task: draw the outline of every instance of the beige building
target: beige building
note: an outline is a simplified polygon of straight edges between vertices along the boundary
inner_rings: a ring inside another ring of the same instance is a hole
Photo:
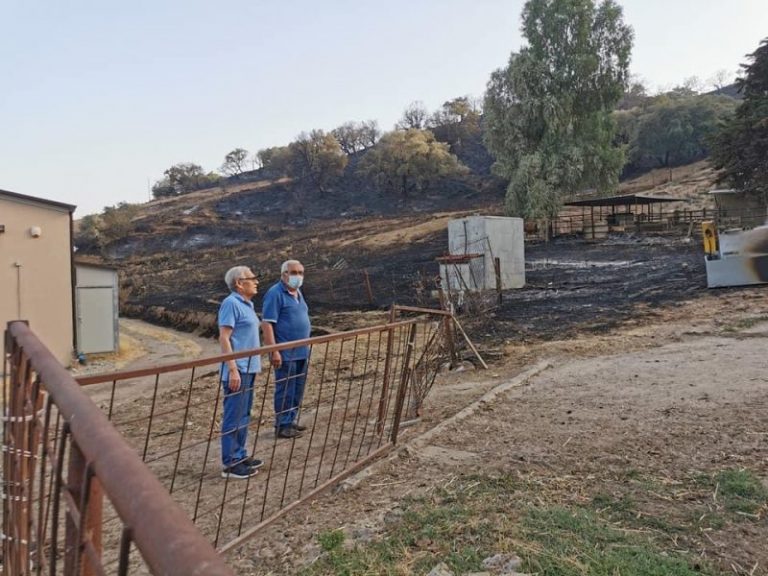
[[[0,190],[0,328],[4,332],[8,322],[17,319],[27,320],[40,339],[66,367],[71,364],[74,347],[74,334],[72,218],[75,206]]]

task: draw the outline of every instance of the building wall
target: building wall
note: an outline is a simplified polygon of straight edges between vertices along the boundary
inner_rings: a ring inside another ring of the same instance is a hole
[[[73,320],[70,213],[65,209],[0,196],[0,223],[5,229],[0,235],[0,328],[4,331],[8,321],[21,319],[28,321],[33,331],[60,361],[67,366],[71,363],[73,348]],[[37,226],[40,230],[40,237],[34,237],[29,230]]]

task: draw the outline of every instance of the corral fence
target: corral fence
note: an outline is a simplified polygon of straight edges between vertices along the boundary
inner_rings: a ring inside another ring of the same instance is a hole
[[[263,528],[392,449],[408,420],[419,417],[421,405],[433,384],[439,367],[450,357],[446,335],[452,317],[443,311],[404,307],[391,309],[387,324],[315,337],[302,341],[168,365],[72,379],[24,322],[12,322],[6,332],[3,445],[3,574],[231,574],[220,556],[256,535]],[[307,345],[310,350],[300,422],[308,428],[301,437],[288,439],[275,437],[274,371],[266,360],[252,390],[238,391],[253,394],[253,407],[247,429],[248,454],[265,462],[257,475],[244,479],[223,478],[220,452],[223,391],[219,371],[223,361]],[[130,555],[133,546],[141,553]]]
[[[551,221],[552,236],[577,235],[594,236],[596,229],[603,229],[607,232],[684,232],[699,233],[697,225],[706,220],[714,220],[719,228],[750,228],[764,224],[766,220],[766,215],[753,210],[740,211],[736,210],[704,209],[692,210],[686,209],[666,210],[655,210],[649,207],[636,213],[616,211],[609,208],[596,207],[588,212],[563,214]],[[546,235],[546,227],[536,222],[526,222],[526,233],[527,237]]]

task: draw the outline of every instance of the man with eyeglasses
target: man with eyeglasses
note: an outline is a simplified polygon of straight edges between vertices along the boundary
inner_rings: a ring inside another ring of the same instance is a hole
[[[262,461],[248,456],[246,443],[254,392],[255,375],[261,371],[261,360],[259,355],[223,362],[221,372],[223,399],[223,413],[221,429],[222,478],[245,479],[257,473],[257,469],[263,465]],[[227,271],[224,279],[231,293],[221,303],[218,315],[219,337],[222,353],[227,354],[260,347],[259,332],[259,320],[252,301],[258,290],[258,280],[247,266],[236,266]]]
[[[277,344],[309,338],[311,329],[307,304],[301,291],[304,278],[304,266],[297,260],[286,260],[281,266],[281,279],[267,291],[263,299],[262,318],[265,345]],[[298,421],[299,409],[303,398],[309,357],[309,346],[298,346],[271,353],[270,361],[275,370],[275,385],[274,406],[276,418],[275,425],[275,433],[278,438],[299,438],[305,429]]]

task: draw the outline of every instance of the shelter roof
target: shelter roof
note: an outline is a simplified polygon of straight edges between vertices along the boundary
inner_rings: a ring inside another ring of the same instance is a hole
[[[580,200],[576,200],[563,203],[567,206],[617,206],[648,205],[657,203],[674,202],[684,202],[688,200],[684,198],[658,197],[640,194],[628,194],[623,195],[592,198]]]

